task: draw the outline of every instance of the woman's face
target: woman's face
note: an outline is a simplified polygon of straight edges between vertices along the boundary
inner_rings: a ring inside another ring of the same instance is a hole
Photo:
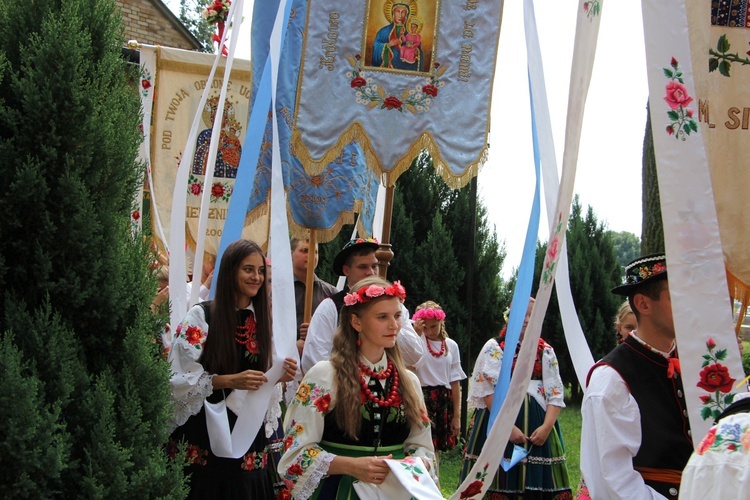
[[[632,331],[636,330],[637,326],[637,322],[634,313],[628,313],[616,324],[616,328],[623,338],[629,336]]]
[[[407,8],[403,6],[394,6],[393,9],[393,18],[394,24],[399,25],[403,25],[406,19],[408,12]]]
[[[258,292],[265,280],[265,263],[263,257],[258,253],[254,253],[247,256],[242,262],[237,273],[237,296],[238,304],[236,304],[238,308],[246,308],[250,303],[252,297],[256,296]]]
[[[360,348],[368,359],[370,354],[376,355],[386,348],[391,348],[395,346],[397,336],[402,326],[402,310],[399,300],[394,296],[374,301],[362,311],[351,316],[352,327],[360,333],[361,344]]]

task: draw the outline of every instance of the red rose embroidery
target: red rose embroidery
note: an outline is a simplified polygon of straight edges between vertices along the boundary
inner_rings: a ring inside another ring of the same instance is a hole
[[[725,393],[731,392],[735,379],[730,377],[728,369],[724,366],[718,363],[716,363],[703,368],[699,375],[700,379],[697,386],[706,391],[713,392],[718,390]]]
[[[465,490],[460,493],[460,499],[470,498],[476,494],[480,493],[483,485],[482,481],[477,480],[471,483]]]
[[[433,85],[427,84],[429,85],[424,86],[422,91],[426,94],[434,97],[438,95],[438,88]]]
[[[712,427],[708,432],[699,445],[697,451],[698,454],[701,455],[706,452],[715,441],[717,429],[716,427]]]
[[[247,340],[246,344],[245,344],[248,351],[252,354],[257,354],[259,351],[257,340],[255,338],[251,338]]]
[[[131,215],[131,216],[134,221],[138,221],[140,218],[140,214],[139,210],[134,210]]]
[[[292,445],[293,443],[293,439],[294,439],[291,435],[287,435],[284,439],[284,443],[285,451],[289,449]]]
[[[664,99],[670,107],[671,109],[675,110],[681,107],[687,107],[693,100],[693,98],[689,96],[687,89],[684,85],[676,81],[670,81],[666,87],[666,95]]]
[[[320,413],[327,413],[330,404],[331,398],[330,394],[326,394],[314,400],[314,404]]]
[[[290,475],[294,476],[298,476],[302,475],[303,471],[302,467],[298,464],[294,464],[287,469],[287,474]]]
[[[365,79],[361,77],[358,76],[351,80],[350,84],[352,88],[357,88],[365,86],[367,83]]]
[[[557,256],[559,249],[559,238],[560,237],[556,236],[555,237],[549,245],[548,251],[547,252],[549,259],[550,260],[554,260]]]
[[[276,500],[291,500],[291,494],[289,490],[285,488],[278,492],[276,496]]]
[[[190,187],[190,193],[197,196],[200,195],[202,191],[202,187],[200,183],[194,182],[196,183],[191,184]]]
[[[212,197],[216,198],[220,198],[224,196],[225,190],[224,186],[220,183],[216,182],[218,183],[214,183],[211,189],[211,193]]]
[[[699,398],[703,404],[707,404],[710,401],[711,397],[707,395],[701,395]]]
[[[147,89],[151,88],[151,84],[149,80],[145,79],[142,79],[141,85],[144,90],[149,90]]]
[[[710,349],[711,349],[715,348],[717,344],[713,338],[709,338],[706,343],[706,346]]]
[[[666,127],[666,130],[669,135],[673,135],[674,134],[674,130],[673,126],[670,125]]]
[[[403,104],[403,102],[394,96],[388,96],[384,101],[384,106],[388,109],[400,109]]]
[[[194,326],[190,326],[185,333],[185,337],[189,344],[193,345],[197,344],[201,341],[202,335],[202,330],[198,327]]]

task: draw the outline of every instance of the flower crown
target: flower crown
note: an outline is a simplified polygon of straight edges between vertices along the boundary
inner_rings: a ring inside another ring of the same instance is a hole
[[[427,308],[416,311],[412,317],[412,321],[423,320],[436,320],[441,321],[445,320],[446,316],[445,312],[441,309],[433,308]]]
[[[346,294],[344,298],[344,304],[347,306],[352,306],[358,304],[363,304],[368,302],[372,299],[386,295],[386,296],[397,297],[402,304],[406,297],[406,293],[405,289],[400,283],[400,281],[396,281],[391,285],[384,287],[377,285],[372,285],[361,288],[355,292]]]

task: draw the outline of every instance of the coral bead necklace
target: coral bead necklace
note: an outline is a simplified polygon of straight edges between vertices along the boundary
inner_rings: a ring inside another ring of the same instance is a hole
[[[446,350],[446,344],[445,339],[441,339],[441,347],[439,351],[434,351],[431,346],[430,343],[431,338],[430,340],[425,334],[425,338],[428,350],[432,356],[438,358],[444,354]]]
[[[399,374],[389,358],[387,367],[384,371],[376,372],[360,362],[360,385],[362,391],[368,399],[379,406],[387,407],[399,405],[398,400]],[[387,398],[380,398],[373,395],[363,375],[368,375],[371,379],[380,380],[384,380],[392,375],[391,387]]]

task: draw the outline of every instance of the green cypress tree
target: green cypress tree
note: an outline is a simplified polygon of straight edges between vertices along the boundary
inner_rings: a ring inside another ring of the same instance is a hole
[[[642,220],[641,253],[647,254],[665,251],[663,225],[660,202],[659,188],[649,107],[647,105],[647,121],[644,136],[643,151],[642,174]]]
[[[22,8],[10,2],[0,3],[0,175],[4,181],[0,185],[0,278],[0,332],[4,332],[0,346],[0,418],[7,424],[0,465],[1,491],[15,498],[182,498],[186,493],[180,465],[169,460],[164,453],[170,415],[168,369],[153,343],[161,324],[148,309],[156,285],[148,270],[149,252],[141,238],[131,237],[129,219],[134,194],[143,174],[136,160],[140,136],[138,98],[121,55],[122,27],[114,0],[38,0]]]

